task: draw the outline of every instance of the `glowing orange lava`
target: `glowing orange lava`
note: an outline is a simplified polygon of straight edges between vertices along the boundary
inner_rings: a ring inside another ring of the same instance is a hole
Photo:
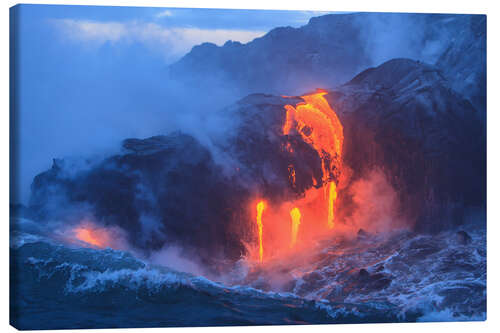
[[[305,102],[298,104],[295,108],[291,105],[286,105],[286,120],[283,129],[283,135],[289,135],[294,128],[301,136],[303,140],[311,145],[318,153],[322,161],[323,179],[324,183],[328,181],[330,172],[334,171],[336,165],[340,165],[342,153],[343,139],[343,128],[335,112],[333,111],[324,97],[327,92],[320,92],[303,96],[301,97]]]
[[[301,216],[300,210],[296,207],[295,207],[290,211],[290,215],[292,219],[292,230],[291,247],[295,246],[295,245],[297,241],[297,236],[299,228]]]
[[[331,230],[334,226],[334,206],[337,196],[335,181],[329,178],[331,173],[338,175],[340,171],[339,167],[341,164],[343,142],[344,138],[343,133],[343,127],[337,115],[332,109],[324,97],[327,92],[318,92],[313,94],[302,96],[304,102],[298,104],[295,108],[291,105],[286,105],[286,119],[283,129],[283,135],[289,135],[294,128],[300,134],[304,141],[310,144],[318,153],[321,158],[323,175],[322,179],[324,184],[329,183],[328,196],[328,212],[327,225]],[[289,171],[293,170],[293,166],[289,167]],[[295,181],[291,184],[295,187]],[[295,180],[295,172],[293,176]]]
[[[337,198],[336,185],[334,181],[333,181],[331,182],[330,183],[329,189],[328,204],[328,228],[331,229],[334,227],[334,205]]]
[[[257,205],[256,207],[257,211],[257,219],[256,217],[258,227],[259,243],[259,257],[261,263],[263,260],[263,230],[262,215],[265,208],[265,204],[264,201],[260,201]]]
[[[312,186],[294,200],[278,203],[274,201],[268,205],[260,197],[256,202],[252,202],[251,208],[256,213],[256,221],[258,228],[259,250],[258,261],[263,262],[263,247],[266,246],[266,260],[297,251],[299,248],[304,249],[335,227],[335,205],[337,198],[337,184],[342,166],[342,153],[344,137],[342,125],[338,117],[325,98],[327,92],[320,91],[300,97],[304,100],[295,106],[285,105],[286,118],[282,128],[282,134],[286,136],[300,136],[309,146],[315,150],[320,158],[322,174],[321,178],[312,177]],[[296,191],[299,178],[299,170],[295,164],[287,164],[289,186]],[[283,144],[283,151],[289,154],[296,154],[291,138]],[[265,237],[263,237],[263,213],[265,209],[266,217]]]

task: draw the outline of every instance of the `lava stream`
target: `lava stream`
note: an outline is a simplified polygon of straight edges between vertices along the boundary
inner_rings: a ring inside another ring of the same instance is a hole
[[[333,229],[334,225],[334,205],[337,198],[336,185],[334,181],[330,182],[329,190],[328,203],[328,227],[329,229]]]
[[[337,182],[340,176],[342,164],[343,135],[343,128],[338,117],[325,98],[326,92],[321,91],[308,95],[302,96],[303,101],[294,106],[285,104],[286,118],[282,128],[282,134],[288,137],[283,149],[289,154],[295,154],[292,136],[301,136],[302,140],[315,150],[320,159],[321,178],[312,177],[312,186],[295,198],[287,202],[275,202],[268,207],[263,197],[258,199],[256,206],[252,205],[252,209],[257,209],[256,220],[258,231],[259,262],[262,263],[264,258],[264,245],[266,249],[266,260],[296,249],[300,238],[300,245],[302,249],[316,239],[335,227],[335,206],[337,198]],[[299,177],[303,177],[294,164],[287,164],[290,188],[294,190],[298,188]],[[266,237],[263,239],[263,215],[266,210]]]
[[[296,207],[290,211],[290,215],[292,219],[292,230],[291,247],[294,247],[297,241],[297,236],[299,228],[301,216],[300,210]]]
[[[256,218],[258,227],[259,243],[259,257],[261,263],[263,260],[263,230],[262,215],[265,208],[265,204],[264,201],[260,201],[257,205],[256,207],[257,211],[257,216]]]
[[[343,141],[343,127],[335,112],[333,111],[324,97],[327,92],[320,92],[302,96],[304,102],[297,104],[296,108],[291,105],[285,105],[286,112],[286,120],[283,129],[283,135],[289,135],[294,127],[303,140],[311,145],[318,153],[322,161],[323,181],[328,182],[330,172],[337,170],[336,166],[339,166],[341,161]]]
[[[301,97],[304,101],[295,107],[291,105],[286,105],[286,119],[283,129],[283,135],[289,135],[294,128],[300,134],[304,141],[310,144],[318,153],[321,158],[323,175],[322,176],[323,184],[329,184],[327,202],[328,212],[327,225],[330,230],[334,227],[334,207],[337,196],[337,184],[331,178],[331,174],[339,176],[342,161],[343,135],[343,127],[337,115],[330,106],[324,96],[326,92],[322,91],[309,95],[305,95]],[[295,187],[295,171],[292,164],[289,168],[290,179],[293,179],[292,187]]]

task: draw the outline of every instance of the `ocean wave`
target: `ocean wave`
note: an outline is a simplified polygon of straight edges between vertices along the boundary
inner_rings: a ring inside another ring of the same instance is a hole
[[[455,245],[449,234],[429,236],[398,235],[398,243],[391,239],[386,240],[391,246],[379,242],[384,238],[378,238],[375,244],[364,243],[350,248],[345,244],[337,244],[332,247],[344,246],[343,252],[325,249],[317,262],[311,262],[311,267],[302,267],[308,274],[295,274],[294,288],[286,290],[275,290],[256,287],[249,279],[231,285],[161,266],[155,266],[126,252],[110,249],[74,248],[42,237],[18,234],[15,242],[11,241],[11,294],[15,296],[11,309],[18,328],[49,328],[186,326],[328,323],[471,320],[484,320],[486,316],[486,269],[485,252],[481,251],[485,239],[480,232],[472,234],[472,243],[464,245]],[[46,318],[57,314],[59,320],[47,322]],[[90,320],[91,324],[77,320],[82,316]],[[257,276],[254,281],[260,281],[265,277]],[[361,275],[361,266],[366,272]]]

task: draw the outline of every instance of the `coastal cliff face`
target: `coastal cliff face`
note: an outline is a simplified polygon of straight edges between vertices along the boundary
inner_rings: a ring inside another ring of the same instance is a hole
[[[484,113],[477,110],[466,97],[455,91],[449,85],[449,81],[438,67],[406,59],[394,59],[374,68],[364,71],[334,92],[328,95],[330,104],[337,110],[345,128],[345,162],[361,175],[374,165],[381,167],[397,191],[405,212],[415,220],[417,230],[435,231],[463,223],[464,209],[483,206],[486,200],[486,140],[484,124],[481,119]]]
[[[55,161],[52,169],[35,177],[32,188],[31,208],[43,219],[68,218],[64,209],[53,210],[55,206],[89,205],[96,219],[106,225],[117,225],[135,237],[129,237],[133,245],[146,251],[159,249],[166,244],[177,244],[189,251],[204,249],[199,255],[206,261],[227,259],[236,260],[246,251],[244,244],[253,238],[247,226],[249,222],[248,205],[257,193],[275,203],[300,198],[311,187],[321,187],[323,179],[340,180],[333,168],[325,176],[320,154],[299,135],[284,135],[283,126],[286,120],[286,105],[296,105],[302,102],[300,98],[253,94],[220,111],[237,119],[232,132],[211,139],[218,152],[218,161],[214,160],[213,152],[191,136],[179,133],[145,139],[128,139],[123,142],[124,153],[111,157],[91,168],[75,174],[66,170],[64,161]],[[464,210],[485,205],[485,158],[483,129],[478,112],[469,102],[448,86],[448,82],[438,67],[406,59],[394,59],[374,68],[366,70],[335,90],[325,92],[325,98],[338,115],[344,129],[343,165],[350,169],[350,174],[339,194],[341,204],[344,208],[338,214],[349,215],[354,208],[348,187],[374,169],[382,170],[397,193],[402,208],[401,214],[413,223],[417,230],[437,231],[461,224]],[[291,185],[289,165],[293,165],[295,181]]]

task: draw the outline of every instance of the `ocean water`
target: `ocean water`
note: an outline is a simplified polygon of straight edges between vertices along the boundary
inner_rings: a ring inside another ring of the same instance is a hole
[[[11,324],[20,329],[54,329],[77,328],[203,326],[306,324],[486,320],[486,231],[472,228],[466,231],[472,239],[464,242],[454,230],[435,235],[420,235],[405,231],[395,232],[389,235],[361,235],[353,239],[324,240],[302,261],[298,258],[296,266],[288,263],[275,264],[260,270],[240,270],[231,278],[220,278],[221,282],[149,263],[123,251],[70,246],[27,230],[15,229],[11,232],[11,268],[10,273],[11,295]]]

